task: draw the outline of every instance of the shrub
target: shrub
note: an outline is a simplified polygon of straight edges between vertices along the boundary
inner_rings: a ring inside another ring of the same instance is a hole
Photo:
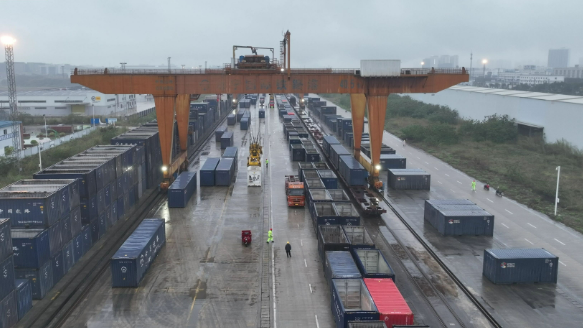
[[[39,143],[35,140],[31,140],[30,144],[34,146],[37,146],[38,144]]]
[[[411,125],[401,130],[402,134],[402,138],[412,141],[423,141],[433,145],[442,144],[454,144],[459,141],[459,137],[454,126],[446,124],[436,124],[431,126],[425,127],[418,125]]]
[[[518,131],[514,119],[510,119],[507,115],[500,116],[495,114],[496,115],[488,116],[482,121],[474,120],[468,120],[463,122],[460,128],[460,134],[472,137],[474,140],[479,142],[484,141],[490,141],[496,143],[503,143],[516,141],[518,137]]]

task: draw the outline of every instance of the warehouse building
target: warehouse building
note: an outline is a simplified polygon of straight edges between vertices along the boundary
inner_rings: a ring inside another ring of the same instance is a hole
[[[447,106],[458,111],[461,117],[476,120],[483,120],[485,116],[497,115],[506,115],[516,120],[520,129],[527,132],[544,133],[547,142],[555,142],[563,139],[577,147],[583,150],[583,133],[581,133],[581,122],[583,122],[583,97],[555,94],[499,89],[484,88],[458,85],[434,94],[410,94],[410,98],[427,103]]]
[[[18,112],[35,116],[66,116],[73,114],[89,116],[96,115],[120,116],[136,108],[136,95],[130,94],[105,94],[85,88],[74,90],[46,90],[17,92]],[[0,109],[9,107],[8,92],[0,92]]]
[[[9,147],[13,147],[13,140],[17,133],[21,133],[20,139],[22,143],[22,139],[23,141],[22,134],[22,126],[21,122],[17,122],[21,128],[17,129],[14,129],[13,121],[0,121],[0,156],[5,156],[5,150]],[[21,147],[22,150],[22,144]]]

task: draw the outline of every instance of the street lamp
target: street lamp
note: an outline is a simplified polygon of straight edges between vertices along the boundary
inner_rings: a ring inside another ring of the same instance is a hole
[[[558,194],[559,189],[560,171],[560,166],[557,166],[556,169],[558,173],[557,174],[557,183],[556,192],[555,203],[554,214],[556,217],[557,213],[557,205],[559,201]]]
[[[0,42],[5,45],[13,45],[16,41],[17,40],[10,36],[4,36],[0,37]]]
[[[487,59],[483,59],[482,61],[483,67],[483,75],[485,78],[486,63],[487,65],[488,61]]]
[[[43,114],[44,123],[45,127],[45,136],[49,137],[48,136],[48,131],[46,121],[46,116],[47,115]]]
[[[421,68],[425,68],[424,67],[425,64],[423,60],[420,64],[421,64]]]

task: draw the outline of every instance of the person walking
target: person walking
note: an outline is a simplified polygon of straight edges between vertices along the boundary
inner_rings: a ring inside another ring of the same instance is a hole
[[[273,244],[273,235],[271,227],[270,230],[268,232],[268,236],[267,243],[272,242]]]
[[[291,246],[289,242],[290,241],[288,241],[285,247],[285,252],[286,250],[287,257],[291,257]]]
[[[265,160],[266,168],[268,168],[269,161],[268,160],[268,159]]]
[[[404,148],[406,145],[406,139],[403,139],[402,144]]]
[[[471,185],[472,187],[472,191],[474,191],[475,193],[476,189],[476,182],[477,181],[473,180]]]

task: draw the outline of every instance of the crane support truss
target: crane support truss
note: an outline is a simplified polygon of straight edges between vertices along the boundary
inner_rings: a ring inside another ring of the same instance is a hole
[[[384,126],[388,95],[392,93],[434,93],[469,80],[465,68],[441,70],[431,69],[402,69],[400,76],[362,78],[354,69],[337,70],[333,69],[288,69],[285,73],[272,70],[213,69],[201,70],[124,70],[109,69],[101,70],[85,70],[75,69],[70,82],[80,84],[106,94],[152,94],[155,99],[163,159],[165,167],[172,167],[170,161],[173,131],[174,114],[177,118],[181,146],[185,143],[186,133],[181,133],[181,129],[187,128],[188,112],[183,95],[196,94],[238,94],[261,93],[296,93],[300,94],[325,93],[351,94],[355,156],[360,157],[360,145],[365,108],[368,108],[369,126],[371,141],[371,166],[373,175],[379,175],[375,168],[380,162],[380,151]]]
[[[19,158],[19,153],[22,147],[21,144],[21,138],[20,123],[17,123],[18,117],[18,113],[16,89],[15,77],[14,60],[14,49],[12,45],[5,45],[5,51],[6,65],[7,77],[9,100],[10,111],[9,116],[12,123],[12,132],[13,150],[12,155]]]

